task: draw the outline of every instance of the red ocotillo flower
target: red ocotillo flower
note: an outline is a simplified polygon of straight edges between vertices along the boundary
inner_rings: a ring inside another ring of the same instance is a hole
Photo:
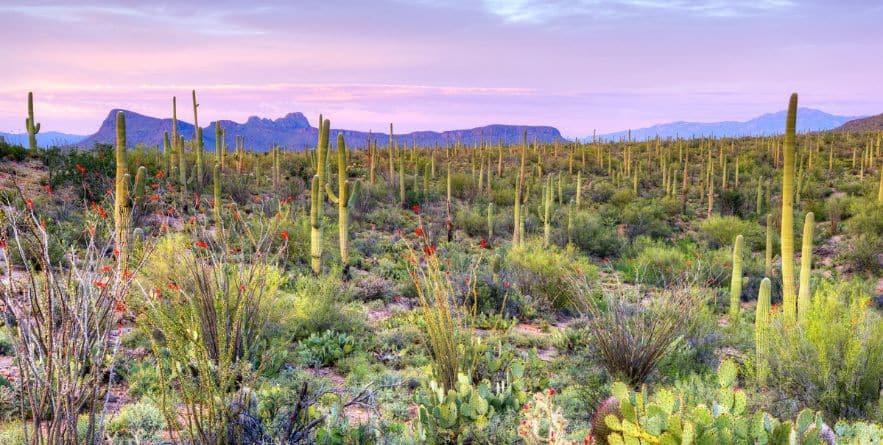
[[[289,241],[289,235],[287,231],[283,230],[280,233],[280,235],[286,242]]]
[[[208,249],[208,245],[204,242],[202,241],[198,241],[194,243],[195,246],[204,249]]]

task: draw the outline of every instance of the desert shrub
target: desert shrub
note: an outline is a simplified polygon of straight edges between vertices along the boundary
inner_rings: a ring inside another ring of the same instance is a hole
[[[586,277],[572,275],[568,281],[578,295],[582,307],[589,317],[588,326],[593,336],[599,359],[611,375],[624,379],[633,385],[638,385],[644,382],[655,369],[658,362],[671,350],[690,327],[690,318],[685,316],[703,301],[694,293],[678,289],[646,294],[638,288],[615,287],[603,290],[600,300],[593,290],[594,285]]]
[[[854,236],[865,235],[874,235],[883,236],[883,205],[879,204],[862,203],[864,204],[857,204],[860,206],[850,219],[846,221],[845,226],[846,232]]]
[[[523,246],[516,246],[507,253],[506,262],[506,269],[511,277],[514,284],[522,294],[544,299],[555,308],[562,309],[572,309],[575,297],[574,289],[568,282],[568,277],[575,274],[585,276],[594,280],[598,275],[597,267],[581,256],[572,248],[561,249],[553,246],[543,247],[538,240],[527,241]]]
[[[599,182],[594,184],[591,188],[590,193],[591,200],[598,203],[605,203],[609,201],[614,195],[616,191],[613,185],[608,182]]]
[[[586,211],[580,211],[575,213],[573,221],[573,228],[571,232],[571,242],[585,252],[591,255],[607,258],[617,256],[623,247],[624,240],[616,234],[615,228],[608,226],[599,218],[590,212]]]
[[[616,207],[622,208],[631,203],[635,198],[635,193],[630,189],[621,188],[623,189],[617,189],[609,198],[608,202]]]
[[[838,261],[847,264],[854,270],[858,272],[873,276],[878,275],[883,271],[883,258],[881,258],[881,252],[883,252],[883,236],[871,234],[860,234],[847,242],[845,249],[837,255]]]
[[[617,267],[623,272],[623,278],[627,281],[660,287],[665,287],[685,278],[685,273],[688,269],[688,261],[682,251],[677,248],[658,245],[649,245],[640,252],[636,258],[619,260]]]
[[[462,206],[457,209],[454,219],[455,227],[461,229],[471,236],[474,237],[486,238],[488,231],[488,222],[486,210],[486,206]]]
[[[654,200],[641,200],[629,204],[624,207],[620,216],[620,220],[626,227],[626,231],[630,240],[643,235],[655,238],[660,238],[667,237],[671,232],[671,226],[668,222],[665,210],[660,203]]]
[[[0,137],[0,160],[8,160],[20,162],[24,160],[29,154],[29,150],[22,146],[8,143],[4,138]]]
[[[280,323],[288,337],[295,339],[301,339],[306,338],[313,334],[330,330],[345,333],[352,333],[358,331],[362,326],[354,312],[344,305],[346,298],[339,279],[339,273],[331,272],[317,277],[310,274],[303,274],[296,279],[293,291],[280,296],[278,311],[286,316]]]
[[[107,427],[107,432],[113,439],[113,443],[127,444],[132,442],[137,443],[151,443],[160,439],[160,433],[165,427],[165,421],[161,410],[152,403],[146,400],[142,400],[136,403],[123,406],[118,413],[111,418]]]
[[[883,377],[883,318],[868,306],[869,296],[864,293],[858,283],[834,283],[824,282],[816,287],[805,322],[793,327],[786,326],[779,313],[775,315],[769,338],[770,346],[770,373],[777,388],[803,405],[820,409],[833,418],[866,416],[876,414]]]
[[[757,222],[745,220],[735,216],[723,216],[713,215],[703,221],[699,226],[700,239],[708,244],[713,249],[729,246],[732,246],[736,236],[742,234],[746,245],[751,251],[764,250],[766,240],[765,230]]]
[[[474,195],[477,184],[470,175],[463,173],[457,173],[451,172],[451,191],[452,197],[459,199],[466,200],[470,199]]]

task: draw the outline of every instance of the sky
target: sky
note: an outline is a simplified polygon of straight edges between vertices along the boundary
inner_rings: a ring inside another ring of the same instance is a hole
[[[875,0],[437,0],[212,1],[0,0],[0,131],[23,132],[28,90],[35,93],[36,118],[45,131],[92,134],[111,108],[122,108],[158,117],[171,117],[171,96],[178,96],[179,116],[191,121],[190,90],[197,89],[201,124],[220,118],[242,121],[253,115],[275,119],[293,111],[302,111],[314,125],[319,112],[330,118],[334,128],[381,131],[394,121],[397,132],[467,128],[496,123],[556,126],[567,137],[579,137],[673,121],[743,120],[784,109],[791,91],[800,93],[800,105],[842,115],[867,115],[883,113],[883,2]]]

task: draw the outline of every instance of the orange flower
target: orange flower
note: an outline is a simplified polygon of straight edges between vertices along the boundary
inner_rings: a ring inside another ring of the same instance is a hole
[[[27,206],[29,210],[33,211],[34,208],[32,199],[31,198],[27,198],[26,201]]]
[[[179,286],[175,283],[173,282],[171,282],[167,284],[168,289],[175,291],[180,290]]]
[[[197,241],[196,243],[195,241],[195,246],[204,249],[208,249],[208,245],[205,242],[201,241]]]
[[[112,271],[112,267],[110,266],[105,266],[101,268],[102,273],[103,272],[110,272]]]
[[[81,174],[85,174],[86,170],[84,167],[79,164],[76,164],[75,167]]]
[[[280,236],[287,242],[289,239],[289,235],[287,231],[283,230],[280,232]]]
[[[156,178],[159,179],[163,178],[165,175],[163,171],[161,170],[159,170],[155,175]]]
[[[106,289],[107,285],[106,283],[99,281],[95,281],[94,284],[97,288],[102,289]]]
[[[415,214],[419,214],[420,210],[420,206],[419,203],[414,203],[411,208],[412,210]]]
[[[415,234],[418,236],[424,236],[424,231],[421,227],[417,227],[415,230]]]
[[[480,244],[480,248],[482,249],[486,249],[487,247],[487,241],[485,239],[481,239]]]

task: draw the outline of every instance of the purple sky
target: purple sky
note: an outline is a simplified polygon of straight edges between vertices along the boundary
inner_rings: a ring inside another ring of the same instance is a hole
[[[202,124],[221,117],[242,121],[251,115],[274,118],[301,110],[313,121],[321,111],[339,128],[382,130],[394,121],[398,131],[464,128],[494,123],[554,125],[571,138],[677,120],[703,121],[740,120],[783,109],[792,90],[801,93],[801,105],[845,116],[883,113],[883,3],[879,1],[721,0],[490,0],[207,1],[203,2],[88,1],[0,0],[0,131],[23,132],[27,90],[36,93],[36,116],[44,130],[86,134],[94,132],[111,107],[118,107],[156,116],[170,116],[172,94],[179,97],[179,115],[191,120],[189,90],[197,88]]]

